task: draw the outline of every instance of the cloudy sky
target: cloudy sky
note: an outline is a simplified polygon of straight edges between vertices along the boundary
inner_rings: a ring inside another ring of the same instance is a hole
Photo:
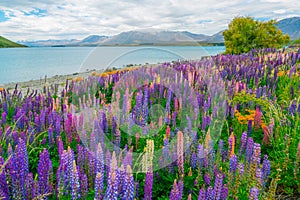
[[[157,0],[130,0],[126,1],[118,0],[69,0],[65,1],[57,0],[0,0],[0,35],[16,41],[21,40],[62,39],[81,39],[91,34],[104,35],[113,35],[124,31],[155,28],[156,29],[180,31],[184,30],[211,35],[226,28],[231,19],[237,16],[250,16],[260,20],[277,19],[279,20],[287,17],[300,16],[300,0],[251,0],[247,1],[239,0]]]

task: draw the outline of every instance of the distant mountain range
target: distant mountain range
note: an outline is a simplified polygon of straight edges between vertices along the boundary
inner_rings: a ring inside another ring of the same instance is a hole
[[[0,37],[0,48],[6,48],[21,47],[27,47],[24,45],[18,44],[7,39],[1,36]]]
[[[222,34],[224,30],[210,36],[208,35],[192,33],[187,31],[135,31],[123,32],[117,35],[113,36],[106,36],[92,35],[87,37],[82,40],[73,39],[71,40],[50,40],[28,41],[20,41],[18,42],[27,46],[73,46],[96,46],[100,45],[104,46],[123,45],[186,45],[205,44],[216,45],[224,43],[224,39]],[[283,34],[289,34],[292,40],[294,40],[300,37],[300,17],[294,17],[281,20],[278,22],[277,27],[282,30]]]

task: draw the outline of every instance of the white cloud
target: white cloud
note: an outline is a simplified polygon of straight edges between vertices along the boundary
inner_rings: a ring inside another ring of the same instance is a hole
[[[109,35],[113,35],[125,31],[140,29],[155,28],[167,30],[186,30],[197,33],[213,34],[226,28],[231,19],[236,16],[251,16],[257,18],[268,18],[281,19],[287,17],[299,15],[300,2],[296,0],[291,0],[287,3],[279,0],[262,0],[258,1],[254,0],[247,1],[237,0],[227,0],[223,1],[215,0],[168,0],[164,1],[144,0],[130,0],[126,1],[116,0],[69,0],[65,1],[53,0],[41,0],[37,2],[32,0],[16,0],[12,1],[8,0],[3,0],[0,5],[0,10],[4,11],[10,19],[4,22],[0,22],[0,34],[14,40],[60,39],[83,38],[90,34]],[[29,13],[38,9],[46,10],[47,12],[40,16],[33,15],[25,16],[24,13]]]

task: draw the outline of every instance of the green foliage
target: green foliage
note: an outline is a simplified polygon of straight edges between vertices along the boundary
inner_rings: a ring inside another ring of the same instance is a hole
[[[233,54],[239,54],[248,52],[253,49],[268,48],[278,48],[285,44],[289,42],[290,38],[288,35],[283,35],[281,31],[274,25],[277,23],[274,19],[267,22],[260,22],[250,17],[235,17],[229,25],[229,30],[224,31],[223,35],[225,40],[226,53]]]
[[[292,41],[291,44],[300,44],[300,38],[297,39]]]
[[[0,48],[4,48],[19,47],[26,47],[26,46],[19,44],[18,44],[7,39],[1,36],[0,37]]]

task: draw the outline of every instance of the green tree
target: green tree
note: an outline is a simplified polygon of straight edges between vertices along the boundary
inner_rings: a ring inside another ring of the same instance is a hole
[[[277,22],[275,20],[271,20],[266,22],[260,22],[255,20],[251,17],[235,17],[231,22],[228,27],[228,29],[223,32],[224,39],[225,41],[226,53],[233,54],[239,54],[247,52],[255,48],[278,48],[285,44],[289,42],[290,38],[287,34],[285,35],[275,26]]]

